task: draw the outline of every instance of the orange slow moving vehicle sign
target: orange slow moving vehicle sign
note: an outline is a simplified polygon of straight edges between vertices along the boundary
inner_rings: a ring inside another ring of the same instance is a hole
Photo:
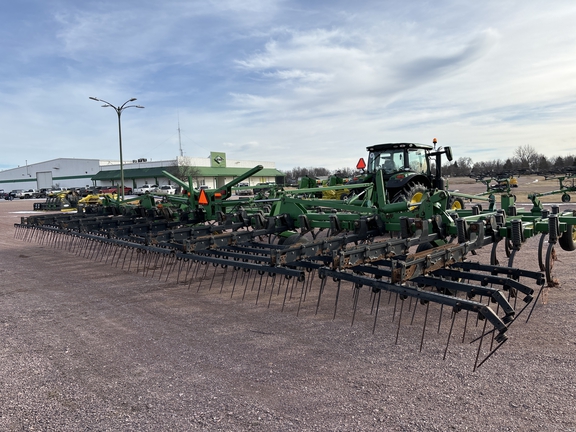
[[[207,196],[204,189],[201,189],[198,201],[199,206],[200,205],[208,205],[209,203]]]
[[[360,170],[364,170],[366,168],[366,164],[363,158],[360,158],[360,159],[357,164],[356,168]]]

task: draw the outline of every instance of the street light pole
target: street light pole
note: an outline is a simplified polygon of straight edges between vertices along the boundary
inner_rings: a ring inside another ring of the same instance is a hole
[[[121,115],[124,110],[131,107],[140,108],[144,108],[143,106],[137,105],[126,105],[129,103],[133,102],[137,100],[136,98],[132,98],[122,104],[123,105],[116,106],[104,100],[97,98],[93,97],[89,97],[89,99],[104,103],[103,107],[111,107],[116,111],[118,118],[119,149],[120,157],[121,192],[119,190],[119,196],[121,201],[123,201],[125,193],[124,184],[123,156],[122,148]]]

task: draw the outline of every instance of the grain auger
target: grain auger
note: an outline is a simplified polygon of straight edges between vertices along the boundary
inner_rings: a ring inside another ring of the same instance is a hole
[[[421,351],[426,337],[440,341],[441,335],[448,332],[442,356],[448,355],[450,342],[457,339],[477,344],[474,368],[478,367],[508,340],[508,330],[532,303],[532,309],[546,282],[545,273],[513,268],[514,256],[526,239],[539,233],[549,234],[549,245],[565,234],[575,221],[573,215],[541,211],[521,212],[511,200],[501,203],[505,210],[471,208],[455,211],[450,208],[450,193],[443,190],[425,194],[421,202],[390,202],[385,197],[384,182],[375,171],[374,181],[355,197],[348,200],[305,199],[286,193],[272,199],[237,201],[228,200],[230,183],[220,190],[190,193],[157,207],[147,198],[120,208],[117,203],[93,213],[33,215],[15,225],[18,238],[64,249],[84,257],[162,280],[186,285],[191,289],[220,292],[283,310],[292,309],[298,315],[306,312],[334,318],[348,313],[352,323],[360,321],[373,332],[380,327],[399,344],[401,328],[417,339]],[[512,245],[508,266],[499,265],[495,251],[502,240]],[[492,245],[491,264],[469,261],[468,256],[488,245]],[[550,246],[542,258],[543,264],[554,259]]]

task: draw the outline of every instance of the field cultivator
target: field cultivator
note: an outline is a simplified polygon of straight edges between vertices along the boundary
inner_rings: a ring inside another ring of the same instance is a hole
[[[522,316],[527,318],[544,289],[557,283],[552,274],[556,244],[567,250],[574,250],[573,231],[576,220],[575,213],[537,208],[525,211],[516,207],[512,196],[504,196],[497,210],[494,199],[484,211],[479,206],[454,211],[449,205],[453,197],[445,190],[423,193],[421,202],[407,201],[391,202],[387,197],[382,170],[374,171],[371,182],[353,185],[359,191],[345,200],[306,198],[315,194],[314,188],[287,192],[278,191],[264,199],[232,199],[232,187],[261,170],[258,166],[219,189],[198,191],[192,188],[192,179],[187,183],[172,177],[186,192],[183,196],[167,197],[167,202],[156,205],[153,198],[144,196],[122,203],[111,198],[101,206],[75,214],[47,214],[24,217],[15,227],[15,237],[48,245],[150,277],[186,285],[192,289],[219,292],[272,307],[335,317],[347,313],[353,323],[360,320],[373,331],[382,326],[399,343],[401,327],[417,339],[421,351],[426,337],[439,338],[442,330],[448,334],[442,356],[447,356],[451,341],[458,340],[476,344],[475,370],[508,340],[508,328]],[[538,253],[541,272],[514,268],[514,259],[525,240],[541,234]],[[481,249],[491,246],[490,263],[479,263],[468,259]],[[499,263],[497,252],[503,243],[508,256],[506,263]]]
[[[561,199],[563,203],[567,203],[571,201],[570,193],[576,192],[576,173],[566,173],[568,174],[559,175],[555,174],[551,175],[545,175],[545,180],[557,180],[559,183],[559,189],[547,192],[534,194],[529,195],[529,198],[533,201],[539,197],[553,195],[562,194]]]

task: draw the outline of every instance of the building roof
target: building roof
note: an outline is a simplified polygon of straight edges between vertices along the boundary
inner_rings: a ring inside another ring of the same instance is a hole
[[[209,167],[195,167],[198,171],[198,177],[236,177],[241,175],[249,170],[245,168],[231,168]],[[170,167],[155,167],[151,168],[124,169],[124,179],[130,179],[164,177],[163,171],[170,171]],[[121,176],[120,169],[116,170],[108,170],[99,172],[90,179],[94,180],[118,180]],[[286,176],[281,171],[271,168],[264,168],[253,176],[273,177],[280,176]]]

